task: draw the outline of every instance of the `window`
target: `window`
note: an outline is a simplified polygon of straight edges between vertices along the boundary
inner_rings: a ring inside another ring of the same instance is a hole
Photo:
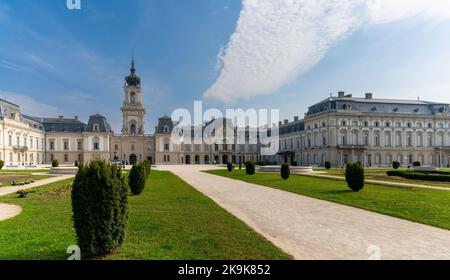
[[[390,127],[391,125],[391,123],[390,122],[386,122],[386,127]]]
[[[69,150],[69,143],[66,139],[63,144],[64,146],[64,150],[67,150],[65,151]]]
[[[93,131],[98,132],[99,130],[99,125],[98,124],[94,124],[93,127]]]
[[[428,127],[430,130],[433,126],[432,123],[428,123]]]
[[[93,150],[97,151],[100,150],[99,143],[99,138],[95,137],[93,140]]]
[[[379,134],[375,134],[374,138],[375,146],[379,147],[380,145],[380,138]]]
[[[412,125],[409,121],[407,124],[408,129],[409,128],[413,127],[412,126]]]
[[[78,141],[77,144],[77,150],[82,150],[83,148],[83,142],[82,141]]]
[[[412,142],[412,137],[411,133],[408,133],[407,136],[407,146],[410,147],[414,144]]]
[[[17,146],[20,146],[20,138],[18,135],[16,139],[17,141]]]
[[[380,122],[375,122],[375,126],[378,127],[380,126]]]
[[[130,133],[131,135],[135,135],[136,133],[136,124],[132,123],[130,126]]]
[[[49,143],[49,149],[51,150],[55,150],[55,144],[54,140],[50,140]]]
[[[12,147],[12,135],[9,135],[8,142],[10,147],[11,145]]]
[[[342,126],[346,126],[347,124],[347,123],[344,119],[342,122]]]
[[[134,151],[135,151],[135,145],[133,144],[131,144],[131,150]]]
[[[118,151],[118,144],[115,144],[114,147],[115,151]]]
[[[433,146],[433,138],[432,134],[428,134],[427,141],[428,146],[431,147]]]
[[[164,146],[164,150],[167,151],[169,151],[170,148],[168,143],[167,142]]]
[[[130,97],[130,101],[132,105],[133,103],[133,106],[136,102],[136,96],[135,92],[131,92]]]
[[[390,146],[392,145],[391,136],[391,135],[388,131],[385,135],[385,146]],[[387,161],[390,162],[392,161]]]
[[[164,133],[169,133],[169,128],[166,124],[166,126],[164,126]]]
[[[401,144],[402,140],[401,134],[402,133],[398,132],[395,137],[396,146],[402,146],[402,142]]]
[[[53,161],[54,159],[54,155],[52,153],[50,156],[50,161]]]
[[[364,135],[364,145],[368,146],[369,144],[369,135],[370,134],[366,133]]]
[[[68,162],[69,160],[68,154],[64,154],[64,162]]]

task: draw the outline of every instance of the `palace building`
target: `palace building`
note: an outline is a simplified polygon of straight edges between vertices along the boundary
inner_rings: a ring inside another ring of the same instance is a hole
[[[347,163],[359,161],[366,166],[383,167],[391,165],[393,161],[398,161],[404,165],[410,165],[419,161],[422,165],[446,167],[450,165],[450,104],[413,100],[377,99],[370,93],[361,98],[340,92],[310,107],[303,120],[296,116],[292,122],[288,120],[278,123],[279,135],[279,152],[274,156],[261,156],[261,143],[250,144],[251,135],[257,135],[246,128],[241,144],[237,144],[237,130],[229,119],[216,120],[228,134],[212,144],[183,140],[176,143],[171,139],[175,124],[169,116],[160,117],[154,134],[144,134],[146,108],[142,101],[143,91],[140,78],[137,74],[133,58],[130,73],[125,79],[123,104],[121,109],[122,115],[122,129],[120,133],[114,133],[104,116],[97,114],[89,117],[87,124],[82,122],[78,117],[68,118],[61,116],[54,118],[43,118],[28,116],[21,113],[19,106],[0,98],[0,159],[4,161],[6,166],[34,166],[51,163],[55,158],[63,165],[71,165],[77,162],[88,162],[96,158],[102,158],[109,161],[119,161],[132,164],[146,160],[159,165],[180,164],[203,164],[252,161],[269,163],[296,162],[300,165],[310,165],[321,166],[328,160],[334,166],[343,166]],[[198,137],[210,123],[198,127],[192,127],[192,137]],[[225,141],[225,137],[235,139],[235,145]]]

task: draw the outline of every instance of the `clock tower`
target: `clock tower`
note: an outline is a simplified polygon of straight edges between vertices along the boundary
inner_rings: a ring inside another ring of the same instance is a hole
[[[141,81],[139,77],[136,73],[135,65],[133,56],[131,65],[130,74],[124,78],[126,82],[124,88],[124,100],[123,105],[121,109],[123,116],[123,123],[122,134],[130,136],[144,135],[144,118],[146,111],[142,103],[142,96]]]

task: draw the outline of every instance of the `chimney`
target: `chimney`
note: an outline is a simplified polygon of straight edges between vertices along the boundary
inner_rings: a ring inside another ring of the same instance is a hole
[[[64,116],[62,115],[61,114],[58,118],[59,121],[64,121]]]
[[[299,121],[299,117],[298,116],[294,116],[294,122],[295,122]]]
[[[345,95],[345,91],[339,91],[338,93],[338,97],[341,98],[343,98]]]
[[[285,118],[284,123],[286,126],[289,122],[289,120],[287,119],[286,120]]]
[[[365,99],[372,99],[373,98],[373,94],[371,93],[366,93],[365,95]]]

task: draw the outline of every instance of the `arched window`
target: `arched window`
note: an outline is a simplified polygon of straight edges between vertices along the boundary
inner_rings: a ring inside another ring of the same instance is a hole
[[[136,124],[134,123],[133,122],[130,126],[130,133],[131,135],[135,135],[136,133]]]
[[[135,92],[131,92],[130,95],[130,100],[131,104],[135,104],[136,102],[136,96]]]
[[[99,130],[99,125],[98,124],[94,124],[93,127],[93,131],[98,132]]]
[[[164,133],[169,133],[169,128],[166,124],[166,126],[164,126]]]

